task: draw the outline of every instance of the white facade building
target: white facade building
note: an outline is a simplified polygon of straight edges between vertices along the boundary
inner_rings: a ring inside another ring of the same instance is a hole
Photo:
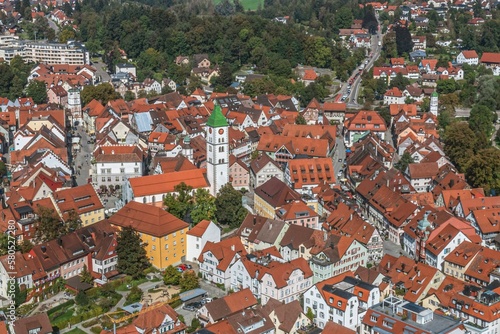
[[[197,224],[197,225],[187,232],[187,249],[186,260],[189,261],[197,262],[202,250],[208,240],[215,243],[220,242],[221,236],[221,232],[219,227],[211,221],[203,220]]]
[[[334,277],[316,284],[306,291],[303,297],[304,301],[304,314],[310,309],[314,312],[314,323],[320,328],[324,328],[325,324],[330,321],[334,322],[355,331],[361,323],[363,316],[368,308],[380,302],[380,291],[378,287],[364,282],[349,276],[342,278]]]
[[[207,178],[210,184],[210,192],[214,197],[218,193],[220,189],[229,182],[229,139],[228,130],[229,126],[225,117],[222,113],[220,106],[216,105],[212,113],[206,122],[207,130],[206,139],[207,137]]]

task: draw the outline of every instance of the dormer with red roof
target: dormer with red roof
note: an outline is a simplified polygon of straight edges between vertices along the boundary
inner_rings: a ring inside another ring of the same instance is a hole
[[[352,146],[356,142],[371,132],[378,136],[383,140],[385,139],[385,133],[387,129],[385,122],[381,116],[375,111],[362,110],[354,114],[346,115],[346,119],[344,123],[346,133],[344,137],[344,141],[348,147]]]
[[[403,104],[405,101],[405,97],[404,95],[399,88],[395,87],[391,88],[393,89],[388,89],[384,95],[384,104],[388,105],[395,104]]]
[[[200,272],[205,280],[218,284],[223,284],[226,289],[229,289],[231,284],[231,267],[237,262],[239,258],[246,255],[245,249],[239,237],[232,237],[215,243],[207,241],[198,258],[198,262],[200,263]]]

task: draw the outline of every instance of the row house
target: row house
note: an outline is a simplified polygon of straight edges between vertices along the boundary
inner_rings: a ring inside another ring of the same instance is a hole
[[[207,241],[198,259],[200,271],[202,278],[209,282],[222,285],[228,290],[231,286],[231,279],[232,269],[231,269],[240,258],[246,256],[246,251],[239,237],[232,237],[216,243]]]
[[[404,300],[419,304],[426,295],[429,290],[438,288],[445,276],[439,269],[430,266],[424,263],[420,263],[404,256],[394,257],[390,255],[386,254],[382,259],[378,266],[378,271],[382,274],[389,278],[394,294],[403,296]]]
[[[232,153],[229,157],[229,178],[232,185],[234,189],[239,190],[246,189],[248,190],[250,186],[250,174],[248,166],[240,159],[236,158]]]
[[[368,251],[365,245],[356,240],[354,237],[331,235],[325,235],[326,239],[325,242],[326,248],[311,257],[310,264],[314,274],[314,284],[328,278],[344,273],[344,272],[356,270],[360,266],[365,266],[368,262]]]
[[[471,211],[479,209],[483,210],[487,209],[500,208],[500,196],[493,196],[491,197],[484,197],[464,198],[460,198],[455,208],[454,212],[456,216],[463,218],[468,218],[471,212]]]
[[[83,124],[85,131],[90,135],[95,134],[96,120],[106,115],[106,108],[97,100],[94,99],[82,108]]]
[[[346,116],[346,120],[344,123],[344,141],[347,146],[350,147],[356,142],[364,137],[370,133],[370,132],[378,136],[380,139],[385,140],[385,133],[387,129],[385,122],[381,116],[375,111],[364,111],[364,110],[352,115]]]
[[[60,189],[49,194],[49,197],[53,203],[57,213],[64,221],[72,218],[72,212],[81,221],[81,225],[84,227],[98,222],[104,219],[104,207],[99,196],[94,188],[90,183],[85,185],[77,186],[72,188]]]
[[[263,306],[261,306],[261,312],[270,318],[275,327],[275,332],[280,334],[291,333],[297,333],[304,328],[308,328],[312,323],[303,311],[300,302],[296,300],[290,303],[284,304],[272,298]]]
[[[288,262],[284,262],[273,260],[271,256],[256,257],[255,255],[250,254],[245,257],[240,258],[231,268],[231,287],[233,290],[250,289],[257,299],[261,300],[262,305],[265,305],[270,299],[274,299],[286,304],[294,301],[298,301],[300,297],[312,284],[313,274],[306,260],[302,258],[295,259]]]
[[[226,319],[213,324],[208,325],[202,330],[212,333],[250,333],[275,334],[275,323],[263,312],[258,308],[256,309],[249,309],[233,314]]]
[[[356,330],[359,326],[364,315],[367,309],[377,304],[380,299],[380,291],[378,287],[353,277],[352,273],[346,273],[322,281],[309,288],[304,294],[304,312],[312,311],[314,315],[314,324],[320,328],[325,328],[327,322],[332,322],[341,325],[352,330]]]
[[[56,239],[36,245],[26,254],[16,253],[15,261],[16,271],[16,279],[21,288],[33,289],[31,296],[41,296],[43,289],[51,285],[54,280],[60,277],[67,279],[79,275],[85,266],[93,276],[100,279],[102,275],[116,275],[117,255],[115,250],[116,246],[116,230],[102,220],[101,222],[91,226],[85,227]],[[0,292],[2,297],[7,298],[8,278],[12,269],[6,255],[0,259]]]
[[[348,170],[352,170],[354,166],[364,167],[363,161],[368,156],[375,161],[386,168],[391,168],[393,165],[395,157],[395,148],[388,142],[383,140],[375,134],[370,133],[351,147],[351,153],[347,159],[348,166]]]
[[[427,163],[423,162],[418,163],[414,163],[408,164],[407,170],[404,172],[413,188],[418,192],[428,192],[432,186],[434,178],[437,176],[439,169],[437,162],[429,162]]]
[[[442,315],[441,313],[435,312],[430,308],[423,307],[415,303],[402,300],[394,296],[391,296],[380,303],[369,308],[366,312],[362,320],[362,324],[360,327],[360,334],[385,333],[416,333],[429,334],[433,333],[452,334],[464,334],[469,332],[465,330],[464,326],[461,321],[449,316]]]
[[[495,207],[487,209],[479,208],[472,209],[466,219],[468,220],[475,229],[482,241],[483,245],[491,245],[500,233],[500,205]]]
[[[122,186],[127,179],[139,177],[143,176],[145,171],[144,154],[143,150],[137,145],[96,145],[92,157],[92,184],[97,188],[104,186],[118,185]]]
[[[496,291],[496,286],[482,288],[473,284],[464,283],[453,277],[447,276],[439,287],[431,291],[422,303],[433,310],[439,311],[462,322],[467,333],[475,334],[490,333],[495,333],[500,323],[500,297]]]
[[[251,253],[273,247],[279,248],[281,240],[290,228],[299,225],[289,225],[282,221],[256,215],[248,214],[243,221],[235,235],[240,237],[242,243],[248,253]],[[313,229],[305,228],[309,231]]]
[[[292,225],[296,225],[305,226],[310,228],[320,230],[319,219],[319,215],[305,203],[301,200],[297,200],[290,203],[284,205],[275,211],[275,219],[284,221],[286,223]]]
[[[284,181],[284,174],[279,164],[266,154],[260,154],[256,159],[252,160],[249,167],[250,171],[250,186],[255,189],[259,187],[273,177],[281,181]]]
[[[324,158],[332,156],[335,147],[330,146],[328,139],[301,138],[282,136],[270,134],[265,134],[261,136],[257,147],[257,151],[267,154],[274,160],[281,165],[285,165],[290,160],[294,159],[298,156],[313,158],[320,157]]]
[[[254,189],[254,209],[256,214],[269,218],[275,218],[276,211],[285,205],[294,201],[301,199],[301,195],[283,182],[273,176],[269,180],[260,186]]]
[[[375,227],[362,219],[356,211],[345,204],[341,202],[331,214],[327,218],[323,225],[323,229],[333,234],[348,236],[353,237],[359,242],[366,246],[368,253],[368,261],[373,261],[375,262],[382,258],[383,254],[383,240],[378,231]]]
[[[467,199],[468,198],[484,197],[484,188],[476,188],[470,189],[441,189],[439,194],[435,200],[435,207],[444,207],[452,212],[453,212],[456,205],[461,198]],[[452,182],[451,186],[454,186],[454,182]]]
[[[317,187],[323,181],[331,186],[335,184],[335,178],[332,158],[317,158],[315,159],[293,159],[288,162],[285,168],[285,182],[294,190],[301,194],[310,194],[313,188]]]
[[[458,219],[443,211],[427,211],[424,213],[420,212],[404,229],[403,244],[403,249],[417,260],[428,264],[439,269],[443,269],[443,264],[446,256],[457,248],[461,243],[473,241],[480,244],[480,240],[471,226],[467,223]]]

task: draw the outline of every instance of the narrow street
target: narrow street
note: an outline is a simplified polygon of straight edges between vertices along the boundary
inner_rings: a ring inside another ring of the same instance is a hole
[[[81,138],[80,143],[80,149],[77,153],[72,166],[75,172],[75,179],[76,185],[82,185],[87,184],[90,172],[89,171],[91,167],[91,160],[92,152],[94,147],[93,144],[89,143],[89,137],[83,129],[82,124],[77,124],[75,134]]]

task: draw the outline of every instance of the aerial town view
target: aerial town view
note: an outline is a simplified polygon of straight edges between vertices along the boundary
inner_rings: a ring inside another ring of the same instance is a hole
[[[331,0],[0,0],[0,334],[500,334],[500,0],[394,0],[386,2]]]

